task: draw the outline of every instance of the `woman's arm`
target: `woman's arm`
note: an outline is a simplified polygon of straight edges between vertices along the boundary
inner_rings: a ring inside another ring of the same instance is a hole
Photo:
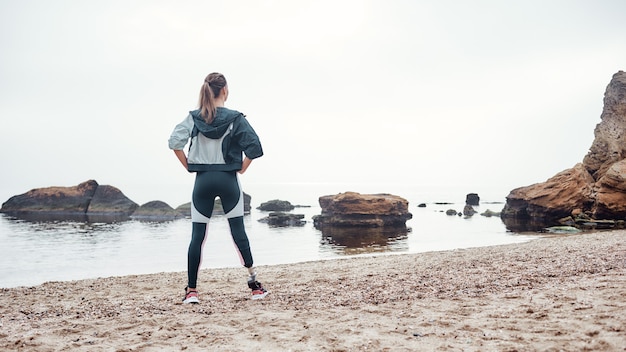
[[[186,170],[188,169],[187,158],[183,150],[174,150],[174,152],[178,159],[185,168]]]
[[[242,163],[242,167],[241,170],[238,171],[240,175],[241,174],[245,173],[245,172],[251,163],[252,161],[252,159],[251,159],[246,156],[246,158],[245,156]]]

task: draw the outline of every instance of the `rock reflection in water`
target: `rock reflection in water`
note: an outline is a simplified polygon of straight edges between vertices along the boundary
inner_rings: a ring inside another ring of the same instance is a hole
[[[536,232],[542,232],[545,228],[560,225],[556,222],[543,221],[539,219],[534,219],[526,218],[522,219],[516,218],[506,217],[501,219],[505,225],[506,229],[511,232],[517,233]]]
[[[407,251],[409,246],[407,242],[409,229],[406,227],[377,227],[373,228],[367,227],[345,227],[325,226],[321,228],[322,234],[322,246],[333,247],[337,253],[349,254],[362,253],[390,252]],[[342,251],[336,251],[338,247]]]
[[[42,213],[28,212],[13,212],[5,214],[10,218],[16,219],[33,223],[45,223],[68,222],[93,223],[106,223],[108,224],[122,222],[130,220],[130,217],[126,215],[110,215],[79,213],[73,213],[69,214],[65,213],[41,212]]]

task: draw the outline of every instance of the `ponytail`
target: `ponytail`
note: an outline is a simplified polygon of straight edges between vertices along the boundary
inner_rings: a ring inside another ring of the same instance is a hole
[[[216,109],[215,98],[219,95],[221,90],[227,85],[225,77],[219,73],[210,73],[205,79],[200,91],[199,106],[201,115],[207,123],[211,123],[215,117]]]

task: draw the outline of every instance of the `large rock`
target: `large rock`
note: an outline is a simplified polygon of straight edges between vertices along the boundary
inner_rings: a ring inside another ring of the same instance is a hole
[[[126,197],[118,188],[107,185],[99,185],[96,190],[90,203],[87,210],[87,215],[125,215],[132,214],[137,209],[138,204]]]
[[[478,194],[476,193],[470,193],[466,195],[466,205],[475,206],[479,206],[480,204],[480,198]]]
[[[604,174],[595,184],[595,202],[592,207],[591,212],[596,219],[622,219],[626,218],[626,160],[620,160],[609,167]]]
[[[333,226],[340,227],[375,227],[398,226],[405,226],[406,221],[412,218],[412,214],[408,212],[408,201],[398,196],[387,194],[361,194],[354,192],[348,192],[335,195],[323,196],[319,198],[319,203],[322,209],[322,213],[313,218],[315,227]]]
[[[606,89],[601,121],[595,128],[595,138],[589,151],[582,161],[572,168],[561,172],[544,182],[512,190],[508,196],[501,217],[509,229],[518,230],[533,229],[557,225],[560,218],[581,216],[591,219],[623,219],[626,215],[626,73],[620,70],[613,77]]]
[[[97,181],[90,180],[73,187],[52,187],[33,189],[23,194],[14,196],[1,205],[0,212],[7,213],[23,213],[38,212],[55,213],[82,214],[86,213],[90,202],[98,186]]]
[[[589,208],[593,200],[593,178],[581,162],[572,168],[561,172],[544,182],[512,190],[506,199],[506,203],[501,215],[506,225],[514,225],[512,229],[519,230],[520,225],[523,229],[524,222],[532,223],[531,229],[539,229],[555,223],[559,219],[570,215],[573,210]]]
[[[272,200],[262,203],[257,209],[264,211],[282,212],[289,211],[293,210],[295,207],[289,201],[274,199],[276,200]]]
[[[592,174],[595,180],[599,180],[613,164],[624,159],[626,155],[626,72],[620,71],[614,75],[605,92],[604,99],[604,105],[601,117],[601,121],[596,127],[594,131],[595,138],[588,153],[584,158],[583,162],[588,171]]]
[[[172,220],[184,217],[181,213],[174,209],[166,203],[161,201],[152,201],[142,205],[138,208],[135,211],[131,216],[131,218],[139,220],[160,220],[158,221]]]
[[[26,214],[91,215],[129,215],[139,206],[126,197],[117,188],[110,186],[101,186],[94,180],[89,180],[76,186],[70,187],[51,187],[34,189],[23,194],[14,196],[2,204],[0,212],[12,214]]]

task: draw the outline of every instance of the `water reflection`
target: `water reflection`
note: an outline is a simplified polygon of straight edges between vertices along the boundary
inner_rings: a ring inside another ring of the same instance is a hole
[[[321,244],[339,254],[347,254],[389,252],[408,251],[408,233],[411,231],[406,227],[382,227],[376,228],[354,227],[343,227],[325,226],[321,228],[322,235]]]
[[[11,220],[21,220],[34,223],[49,223],[68,222],[91,223],[116,223],[130,220],[130,217],[126,215],[104,215],[80,213],[76,214],[34,213],[11,213],[5,215]]]
[[[502,220],[508,231],[513,232],[521,233],[528,232],[543,232],[544,229],[551,226],[555,226],[555,222],[542,221],[530,218],[526,219],[522,219],[509,217],[502,218]]]
[[[61,280],[177,270],[183,269],[185,248],[188,243],[180,240],[181,228],[186,228],[187,222],[151,223],[142,223],[131,220],[120,221],[120,217],[76,217],[60,219],[54,216],[11,217],[0,213],[0,243],[5,243],[0,248],[0,287],[35,284],[50,280]]]

